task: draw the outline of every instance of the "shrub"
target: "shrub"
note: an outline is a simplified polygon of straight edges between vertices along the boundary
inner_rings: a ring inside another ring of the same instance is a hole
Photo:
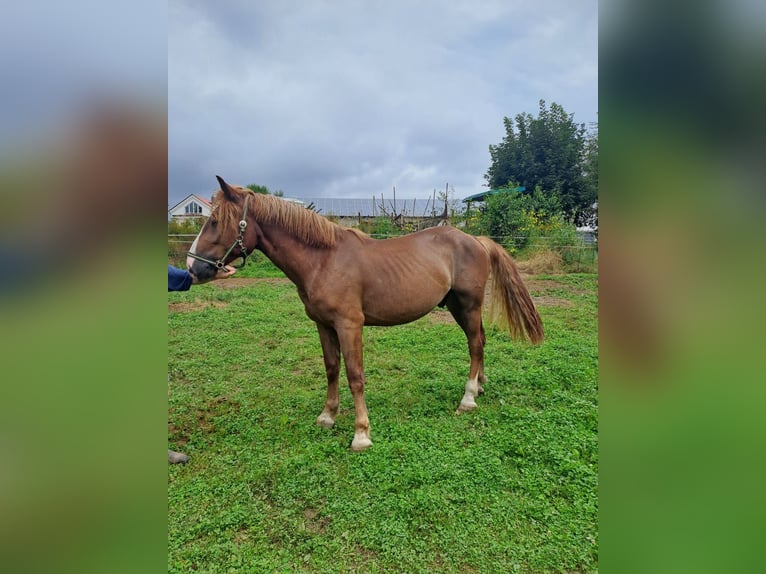
[[[173,218],[168,223],[168,234],[197,234],[200,230],[206,219],[206,217],[199,216],[201,217],[179,218]]]
[[[550,219],[560,213],[560,202],[556,193],[545,193],[537,186],[532,194],[516,192],[514,183],[499,193],[488,196],[485,205],[476,216],[472,217],[467,227],[470,232],[487,235],[501,242],[512,253],[525,250],[532,244],[533,238],[541,236],[539,230],[547,225]]]
[[[364,221],[360,226],[361,230],[373,236],[378,236],[385,237],[401,235],[403,234],[403,230],[399,227],[387,216],[378,216],[369,221]]]
[[[559,254],[564,265],[568,267],[579,261],[582,251],[585,247],[582,237],[578,234],[574,224],[565,220],[561,214],[557,214],[544,221],[539,221],[532,227],[532,233],[530,251],[533,252],[538,249],[549,250]]]

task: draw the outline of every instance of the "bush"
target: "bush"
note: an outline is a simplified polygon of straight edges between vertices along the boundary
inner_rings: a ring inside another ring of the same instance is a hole
[[[205,217],[174,218],[168,222],[168,235],[177,234],[197,234],[201,229],[207,217]]]
[[[532,261],[545,262],[544,267],[581,270],[584,262],[588,264],[595,263],[595,254],[587,250],[582,238],[578,233],[573,222],[567,220],[562,212],[557,193],[544,193],[538,186],[532,194],[515,192],[515,185],[511,184],[504,192],[488,196],[485,205],[479,210],[466,218],[465,230],[472,234],[488,235],[500,243],[517,258]]]
[[[173,237],[177,235],[196,235],[200,230],[206,219],[205,217],[191,217],[193,218],[173,219],[168,222],[168,263],[178,267],[185,267],[186,254],[193,241],[193,237]]]
[[[363,221],[359,229],[373,236],[386,237],[402,235],[404,231],[394,223],[389,216],[378,216],[369,221]]]
[[[547,225],[550,219],[560,213],[561,208],[558,196],[554,193],[546,194],[537,186],[532,194],[515,191],[516,185],[512,183],[509,187],[501,189],[501,193],[488,196],[485,204],[478,214],[467,221],[467,230],[472,233],[487,235],[501,242],[512,253],[525,250],[531,245],[533,238],[541,236],[539,229]]]
[[[565,220],[561,214],[557,214],[544,222],[541,221],[533,225],[530,249],[531,253],[538,249],[549,250],[559,254],[565,266],[569,267],[578,262],[585,246],[583,239],[578,233],[574,224]]]

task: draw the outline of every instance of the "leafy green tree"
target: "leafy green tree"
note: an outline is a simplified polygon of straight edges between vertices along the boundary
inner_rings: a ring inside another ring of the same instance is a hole
[[[269,195],[270,193],[268,187],[262,185],[254,184],[250,184],[246,186],[246,187],[252,191],[259,194]]]
[[[596,200],[596,188],[586,179],[585,166],[587,155],[585,124],[575,124],[572,114],[567,114],[563,107],[555,102],[548,108],[544,100],[540,100],[537,119],[527,112],[516,115],[514,121],[505,116],[504,123],[506,134],[501,143],[489,146],[491,164],[485,176],[491,189],[503,188],[513,181],[528,189],[541,188],[546,195],[558,195],[564,213],[571,218],[580,219],[584,211]],[[597,144],[594,152],[597,159]]]
[[[270,195],[277,197],[284,197],[284,191],[280,189],[276,190],[272,192],[267,186],[256,184],[250,184],[245,186],[252,191],[259,194]]]

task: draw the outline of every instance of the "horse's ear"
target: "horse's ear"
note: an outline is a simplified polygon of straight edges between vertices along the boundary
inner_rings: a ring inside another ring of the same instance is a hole
[[[216,175],[218,181],[221,189],[226,199],[230,201],[234,201],[235,195],[233,191],[230,187],[220,176]]]

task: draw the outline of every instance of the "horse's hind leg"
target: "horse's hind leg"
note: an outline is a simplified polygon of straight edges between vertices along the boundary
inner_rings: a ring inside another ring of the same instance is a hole
[[[327,379],[328,383],[326,404],[323,410],[317,418],[316,423],[325,428],[332,428],[335,423],[335,419],[338,413],[339,405],[339,394],[338,383],[340,367],[340,347],[337,334],[332,328],[317,324],[322,347]]]
[[[482,343],[482,356],[479,369],[478,378],[478,394],[480,395],[484,394],[484,390],[483,385],[487,382],[487,378],[484,371],[483,349],[486,341],[485,331],[483,325],[480,318],[481,345]]]
[[[487,379],[484,373],[484,356],[485,334],[482,323],[481,310],[481,299],[455,293],[451,293],[446,300],[447,307],[466,335],[468,344],[471,362],[468,379],[465,386],[465,392],[456,412],[458,414],[477,408],[476,397],[484,391],[483,386]]]

